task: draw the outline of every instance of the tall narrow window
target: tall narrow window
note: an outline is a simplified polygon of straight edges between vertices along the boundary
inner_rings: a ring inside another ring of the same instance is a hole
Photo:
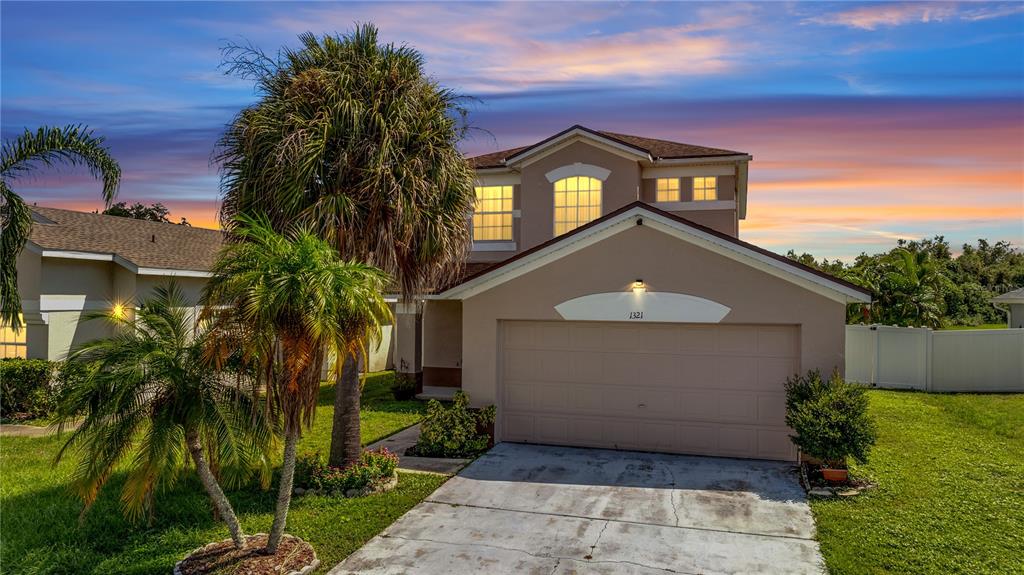
[[[558,236],[596,219],[601,216],[602,188],[602,181],[595,178],[584,176],[573,176],[559,180],[554,183],[554,235]]]
[[[680,180],[677,178],[658,178],[656,181],[656,202],[676,202],[680,201]]]
[[[11,358],[27,358],[27,353],[26,332],[27,328],[22,318],[20,331],[15,332],[13,328],[0,322],[0,359]]]
[[[693,177],[693,201],[711,201],[717,199],[717,176],[709,176],[707,177]]]
[[[476,206],[473,217],[473,241],[513,241],[513,186],[482,186],[475,188],[476,198]]]

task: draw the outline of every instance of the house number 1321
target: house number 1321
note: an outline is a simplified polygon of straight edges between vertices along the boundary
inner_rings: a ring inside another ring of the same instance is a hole
[[[632,320],[639,319],[643,319],[643,311],[631,311],[633,312],[629,312],[629,319]]]

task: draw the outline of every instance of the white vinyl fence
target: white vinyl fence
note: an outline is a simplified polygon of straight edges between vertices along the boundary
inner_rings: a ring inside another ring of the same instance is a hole
[[[1024,329],[967,330],[959,331],[934,331],[930,329],[881,326],[847,325],[846,330],[846,376],[848,380],[892,389],[912,389],[942,392],[1024,392]]]

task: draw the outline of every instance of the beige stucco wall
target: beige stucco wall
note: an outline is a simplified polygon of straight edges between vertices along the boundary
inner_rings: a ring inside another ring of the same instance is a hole
[[[641,169],[638,161],[620,156],[583,142],[575,142],[522,168],[520,189],[522,214],[520,252],[551,239],[553,235],[553,207],[554,201],[553,184],[544,176],[551,170],[576,163],[595,165],[611,171],[602,187],[602,216],[638,199]]]
[[[738,220],[736,211],[731,209],[725,209],[721,210],[690,210],[674,211],[669,212],[688,220],[734,237],[738,237]]]
[[[427,300],[424,307],[423,318],[423,367],[458,368],[462,363],[462,306],[461,301]]]
[[[642,278],[652,291],[677,292],[711,299],[732,308],[721,323],[742,324],[757,323],[799,325],[801,329],[801,370],[816,368],[826,371],[844,367],[845,306],[786,281],[644,226],[635,226],[614,236],[463,301],[463,357],[462,386],[476,406],[497,402],[497,376],[498,322],[505,319],[560,320],[554,306],[572,298],[594,293],[625,291],[634,279]]]

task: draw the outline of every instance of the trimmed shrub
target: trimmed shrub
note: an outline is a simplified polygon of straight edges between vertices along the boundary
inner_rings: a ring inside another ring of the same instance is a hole
[[[401,401],[414,399],[416,392],[416,383],[414,377],[410,376],[406,374],[394,373],[392,383],[390,389],[395,399]]]
[[[40,359],[15,359],[0,360],[0,416],[5,422],[50,416],[56,405],[56,395],[52,381],[55,370],[55,363]]]
[[[877,434],[874,421],[868,414],[868,399],[865,386],[847,382],[836,371],[826,382],[817,370],[789,378],[785,384],[787,405],[786,424],[796,432],[791,438],[801,451],[824,462],[834,468],[845,468],[847,459],[851,457],[859,463],[866,463],[871,448],[875,443]]]
[[[421,433],[416,445],[406,451],[408,455],[428,457],[459,458],[476,456],[489,448],[490,436],[481,430],[487,429],[495,420],[495,409],[494,405],[478,410],[469,408],[469,396],[459,390],[455,395],[451,406],[447,407],[435,400],[428,401],[427,412],[421,423]]]
[[[318,453],[311,453],[300,456],[296,464],[295,485],[304,489],[311,489],[333,493],[344,493],[350,490],[358,490],[381,482],[391,478],[397,470],[398,456],[383,448],[378,451],[367,450],[363,452],[359,463],[346,467],[334,467],[327,465],[323,457]]]
[[[8,358],[0,361],[0,421],[10,422],[49,417],[54,413],[62,391],[70,384],[84,376],[85,367],[79,363],[63,361],[59,362],[37,359]]]

